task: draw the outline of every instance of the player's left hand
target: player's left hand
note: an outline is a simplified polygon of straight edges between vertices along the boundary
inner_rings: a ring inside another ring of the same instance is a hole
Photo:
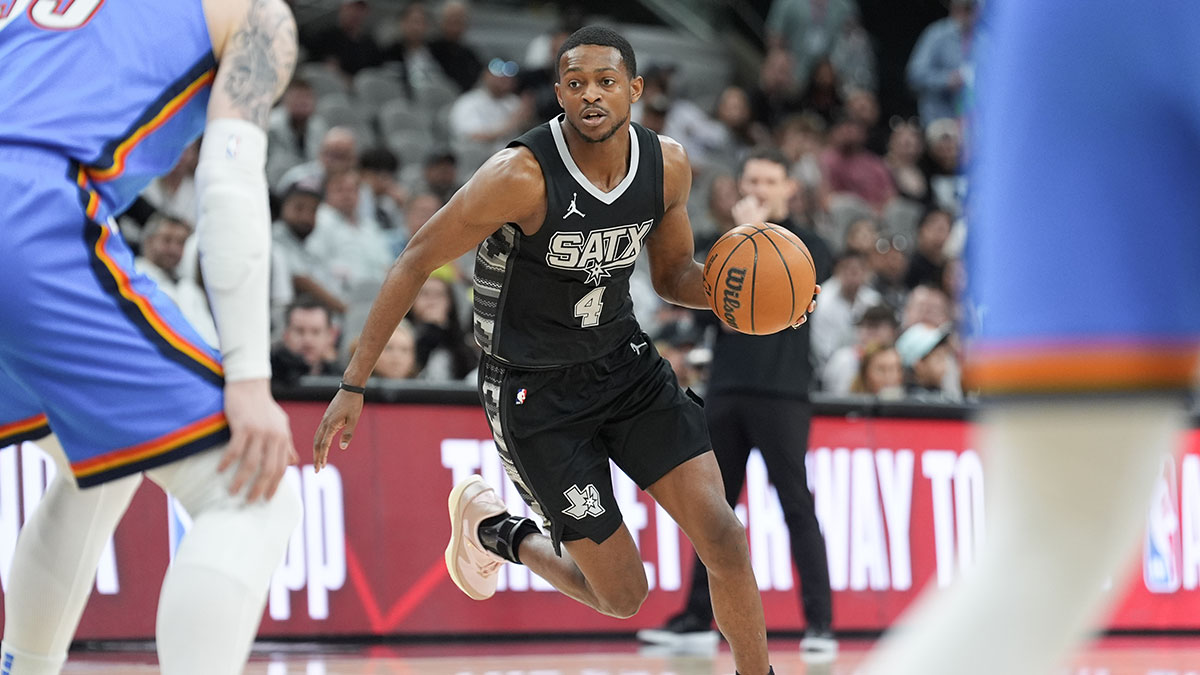
[[[816,285],[814,289],[814,296],[806,312],[791,328],[795,329],[806,323],[809,314],[810,314],[815,310],[817,303],[817,297],[821,291],[821,285]]]
[[[343,450],[347,448],[362,412],[364,399],[362,395],[343,390],[339,390],[325,412],[314,437],[313,454],[315,471],[320,471],[327,463],[328,454],[335,436],[339,436],[339,447]]]

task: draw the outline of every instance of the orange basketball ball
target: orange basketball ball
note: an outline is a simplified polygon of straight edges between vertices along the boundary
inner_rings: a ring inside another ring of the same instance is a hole
[[[798,236],[778,225],[762,222],[737,226],[720,237],[709,252],[703,270],[705,291],[711,308],[730,327],[742,333],[761,335],[776,333],[795,324],[805,313],[814,296],[816,281],[815,267],[811,254]]]

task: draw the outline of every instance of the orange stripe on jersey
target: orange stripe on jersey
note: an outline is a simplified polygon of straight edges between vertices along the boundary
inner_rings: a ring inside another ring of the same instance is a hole
[[[100,204],[99,196],[97,192],[89,187],[87,175],[82,167],[78,171],[76,181],[78,186],[87,196],[87,202],[85,208],[85,212],[89,219],[94,221],[98,212]]]
[[[5,424],[0,424],[0,439],[11,437],[26,433],[48,424],[47,418],[45,414],[39,414],[32,417]]]
[[[985,393],[1045,393],[1181,389],[1189,388],[1200,360],[1200,345],[1072,345],[1053,347],[1036,347],[1025,349],[980,349],[969,353],[964,369],[964,388],[978,389]]]
[[[149,299],[137,293],[132,287],[129,277],[106,252],[105,245],[111,236],[111,229],[101,225],[101,232],[95,244],[95,252],[98,258],[108,270],[116,282],[120,294],[135,305],[149,325],[173,347],[194,360],[218,376],[223,376],[223,369],[220,363],[208,354],[206,350],[193,344],[177,333],[158,313]]]
[[[168,102],[163,107],[156,115],[136,130],[113,151],[113,165],[104,169],[88,169],[88,175],[93,181],[100,182],[112,180],[120,176],[124,171],[126,160],[132,149],[146,137],[164,124],[206,86],[212,83],[215,76],[215,70],[209,69]]]
[[[71,464],[72,472],[79,477],[85,477],[144,460],[163,454],[226,428],[227,422],[223,412],[218,412],[163,436],[128,448],[113,451]]]

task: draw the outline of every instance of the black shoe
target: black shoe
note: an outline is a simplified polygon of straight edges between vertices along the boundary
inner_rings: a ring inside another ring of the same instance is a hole
[[[712,627],[711,620],[707,621],[685,612],[669,618],[662,628],[654,629],[644,629],[637,631],[637,639],[642,642],[650,644],[677,647],[715,647],[719,639],[718,633]]]
[[[838,650],[838,643],[832,631],[827,628],[811,628],[806,630],[803,638],[800,643],[803,661],[811,664],[832,662],[836,657]]]

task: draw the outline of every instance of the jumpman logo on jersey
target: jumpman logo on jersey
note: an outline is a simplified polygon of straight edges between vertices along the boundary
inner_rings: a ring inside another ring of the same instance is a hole
[[[572,199],[569,205],[568,211],[566,213],[563,217],[563,221],[573,214],[576,214],[582,218],[586,217],[584,213],[578,210],[576,203],[577,197],[577,193],[573,193]]]

